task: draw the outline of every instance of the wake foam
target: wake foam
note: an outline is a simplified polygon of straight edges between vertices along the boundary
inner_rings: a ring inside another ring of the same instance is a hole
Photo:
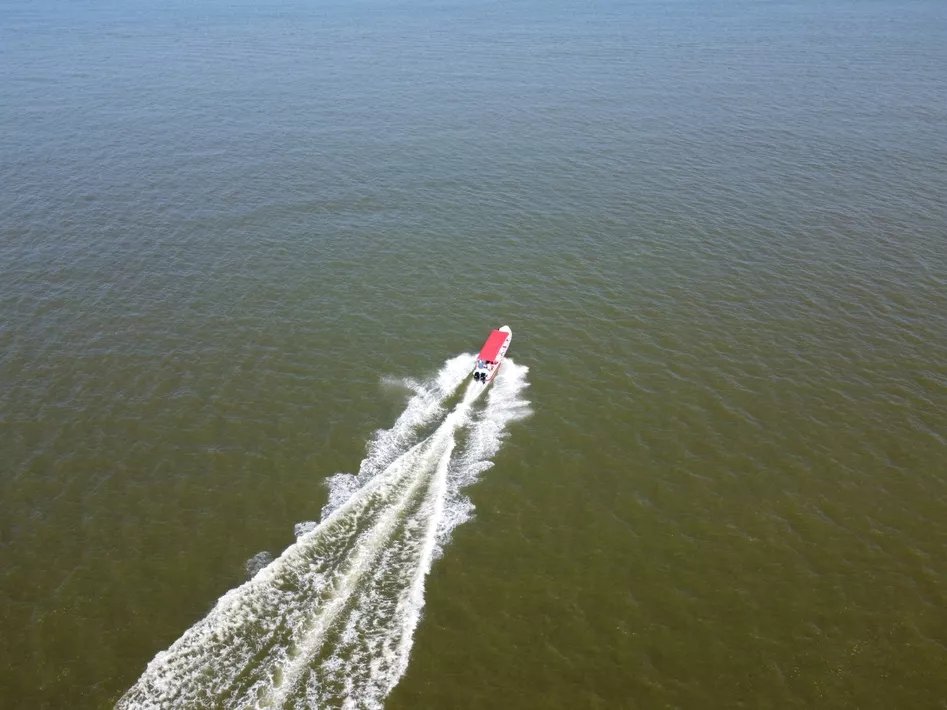
[[[439,522],[437,533],[438,543],[438,554],[449,541],[450,535],[454,528],[470,519],[475,511],[472,502],[462,494],[463,489],[476,481],[479,475],[493,466],[492,459],[499,450],[508,435],[507,427],[510,423],[525,418],[531,413],[530,404],[523,396],[528,384],[526,377],[530,368],[519,366],[507,359],[488,389],[486,405],[470,428],[470,433],[462,454],[452,467],[448,480],[446,512]]]
[[[250,581],[222,596],[210,613],[151,661],[139,680],[116,705],[119,709],[203,707],[236,708],[378,708],[405,672],[424,601],[424,580],[455,526],[468,519],[474,510],[461,491],[487,469],[506,436],[507,424],[529,414],[529,404],[522,397],[528,370],[507,359],[477,409],[484,387],[471,381],[459,402],[448,412],[444,407],[470,373],[471,354],[450,359],[431,382],[401,381],[413,394],[391,429],[375,432],[357,474],[336,474],[328,480],[330,496],[319,523],[299,523],[296,541],[280,557],[257,570]],[[469,432],[459,451],[457,433],[463,428]],[[437,424],[427,437],[420,432]]]
[[[388,384],[397,383],[413,393],[405,409],[390,429],[377,431],[367,446],[366,458],[362,461],[358,474],[336,473],[327,480],[329,499],[322,511],[323,519],[347,500],[369,480],[387,467],[411,444],[416,440],[418,430],[444,413],[443,403],[453,393],[471,371],[472,355],[464,354],[447,361],[431,382],[425,383],[408,378],[397,380],[389,377],[384,379]]]
[[[267,551],[261,551],[246,561],[245,568],[248,578],[252,578],[264,568],[273,561],[273,556]]]

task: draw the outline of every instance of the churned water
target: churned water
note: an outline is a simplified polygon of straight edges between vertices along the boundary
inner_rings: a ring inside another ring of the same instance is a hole
[[[947,687],[947,6],[939,0],[433,2],[429,0],[206,2],[0,0],[0,704],[5,708],[217,708],[256,707],[519,708],[946,707]],[[485,392],[467,385],[465,368],[492,327],[512,326],[511,360]]]

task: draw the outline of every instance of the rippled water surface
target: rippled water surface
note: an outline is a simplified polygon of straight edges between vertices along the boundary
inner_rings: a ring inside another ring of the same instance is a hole
[[[0,0],[0,703],[4,708],[289,707],[487,708],[947,707],[947,6],[940,0],[434,2],[430,0],[202,2]],[[513,327],[512,362],[486,393],[468,393],[462,358],[502,323]]]

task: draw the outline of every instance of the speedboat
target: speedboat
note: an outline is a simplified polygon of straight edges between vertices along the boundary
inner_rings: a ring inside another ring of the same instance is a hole
[[[483,346],[477,358],[473,373],[474,380],[487,385],[495,376],[510,344],[512,336],[510,326],[505,326],[491,332]]]

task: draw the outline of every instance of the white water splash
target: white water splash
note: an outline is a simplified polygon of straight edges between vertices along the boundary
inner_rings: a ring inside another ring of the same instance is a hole
[[[252,578],[261,570],[273,561],[273,555],[267,551],[261,551],[246,561],[245,568],[248,578]]]
[[[357,475],[337,474],[330,479],[330,498],[320,523],[297,527],[298,541],[248,582],[224,595],[210,613],[187,631],[177,642],[154,658],[140,679],[119,702],[117,708],[378,708],[406,670],[414,634],[424,605],[424,579],[454,527],[469,518],[473,508],[460,491],[486,469],[503,441],[508,423],[529,413],[528,403],[522,398],[527,370],[508,359],[487,391],[486,401],[477,408],[483,385],[470,382],[460,402],[448,413],[443,407],[470,373],[471,354],[448,360],[433,383],[403,382],[415,393],[392,428],[375,434]],[[458,451],[457,432],[463,427],[470,433]],[[435,427],[426,437],[420,429]]]
[[[438,373],[432,383],[424,383],[411,379],[394,380],[390,378],[384,378],[388,384],[396,383],[414,392],[405,409],[390,429],[377,431],[368,445],[366,458],[362,461],[358,474],[337,473],[328,480],[329,499],[322,511],[323,520],[371,479],[387,467],[414,442],[419,428],[443,414],[443,404],[470,373],[473,356],[469,354],[461,354],[447,361]]]

